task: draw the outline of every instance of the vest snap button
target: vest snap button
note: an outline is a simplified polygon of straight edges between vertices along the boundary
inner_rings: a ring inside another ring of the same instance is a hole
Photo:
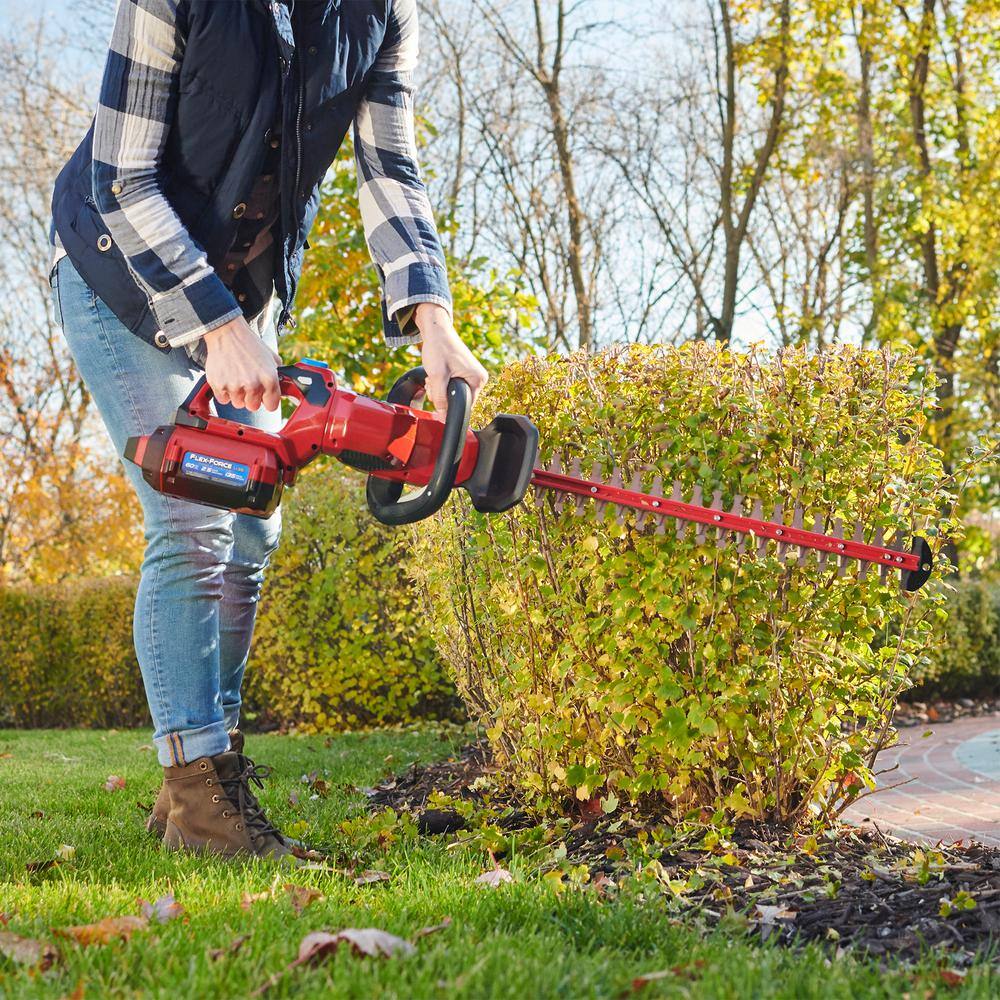
[[[102,234],[97,241],[97,248],[102,252],[108,251],[112,245],[112,238],[107,234]]]
[[[118,195],[123,191],[123,186],[120,181],[116,181],[112,183],[110,190],[114,195]]]
[[[309,55],[316,55],[318,50],[315,45],[310,45],[307,50]]]
[[[158,331],[154,337],[154,342],[157,347],[164,348],[169,347],[169,341],[163,331]]]
[[[232,213],[234,218],[238,219],[242,218],[245,213],[247,208],[246,204],[241,202],[235,206]]]

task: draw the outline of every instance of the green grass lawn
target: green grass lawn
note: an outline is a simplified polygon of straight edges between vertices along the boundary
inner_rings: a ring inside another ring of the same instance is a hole
[[[631,995],[633,979],[647,972],[676,970],[642,989],[641,997],[771,997],[996,996],[1000,982],[985,966],[974,970],[959,990],[944,985],[931,962],[915,970],[888,970],[812,948],[798,952],[761,945],[717,931],[705,935],[671,917],[660,900],[607,899],[588,889],[557,893],[515,858],[504,859],[517,881],[494,890],[474,882],[484,868],[483,854],[448,848],[449,837],[396,842],[386,849],[343,832],[343,821],[361,814],[364,797],[355,790],[415,761],[448,754],[449,736],[432,730],[339,736],[325,745],[323,738],[249,737],[248,752],[276,768],[263,800],[278,823],[308,823],[307,837],[332,845],[343,857],[358,851],[361,864],[390,873],[390,882],[358,887],[343,873],[324,871],[278,872],[279,881],[316,887],[324,896],[297,914],[285,892],[242,908],[243,894],[266,892],[278,870],[267,863],[234,864],[166,852],[145,833],[138,802],[151,803],[161,775],[144,732],[0,732],[0,911],[9,915],[6,931],[57,942],[63,961],[46,973],[32,973],[0,956],[0,997],[125,996],[244,997],[293,959],[303,936],[312,930],[375,926],[405,938],[451,917],[450,927],[418,941],[416,955],[382,960],[355,957],[345,948],[317,967],[294,969],[269,991],[267,997],[618,997]],[[137,897],[152,900],[171,891],[186,910],[185,917],[135,934],[130,941],[84,947],[53,935],[53,929],[138,912]],[[32,875],[25,865],[54,856],[62,844],[76,848],[73,859]],[[330,787],[327,797],[312,800],[300,776],[316,770]],[[213,961],[210,953],[248,934],[238,953]],[[125,789],[109,793],[103,785],[112,773],[126,779]],[[290,805],[290,792],[299,792],[299,804]]]

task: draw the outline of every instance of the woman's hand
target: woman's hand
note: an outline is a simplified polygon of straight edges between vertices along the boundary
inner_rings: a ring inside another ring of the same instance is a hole
[[[416,307],[415,321],[422,338],[421,347],[423,365],[427,374],[426,385],[427,394],[437,411],[444,417],[447,412],[447,386],[450,378],[459,377],[466,381],[472,391],[473,402],[488,380],[488,374],[459,336],[446,309],[436,304],[422,303]]]
[[[277,370],[280,359],[251,329],[243,317],[238,317],[204,335],[207,354],[205,366],[206,377],[217,402],[255,411],[262,406],[269,411],[276,411],[282,401]]]

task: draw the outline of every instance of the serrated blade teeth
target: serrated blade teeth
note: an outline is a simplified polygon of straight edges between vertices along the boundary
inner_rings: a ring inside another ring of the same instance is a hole
[[[658,498],[662,497],[663,493],[663,485],[661,476],[657,476],[654,481],[651,493]],[[655,534],[662,535],[666,533],[666,517],[660,513],[656,518],[657,525],[655,530]]]
[[[751,518],[758,521],[763,519],[763,506],[761,501],[755,499],[751,513]],[[758,534],[756,542],[756,555],[762,555],[766,550],[767,542],[767,538]]]
[[[683,502],[683,493],[681,484],[678,480],[674,480],[672,484],[671,495],[671,500],[676,503]],[[684,538],[690,523],[681,518],[677,518],[675,528],[676,537],[680,539]]]
[[[793,513],[792,528],[802,530],[804,526],[804,514],[801,505],[797,504],[793,508]],[[797,562],[798,565],[804,565],[808,557],[810,550],[804,546],[799,546],[799,556]]]
[[[814,520],[813,532],[819,534],[824,534],[825,523],[825,519],[822,515],[817,514]],[[824,569],[828,556],[828,552],[820,550],[816,567],[820,570]]]
[[[552,457],[546,469],[546,471],[557,475],[561,473],[561,462],[558,453],[553,453]],[[554,506],[556,510],[561,510],[561,500],[562,494],[557,491],[550,491],[543,487],[535,487],[535,496],[539,497],[548,492],[555,492],[554,501]]]
[[[623,485],[623,476],[619,467],[615,466],[612,471],[611,478],[608,485],[614,488],[621,488]],[[615,505],[615,521],[620,524],[624,521],[625,508],[619,505]],[[599,512],[607,506],[607,501],[600,501],[598,505]]]
[[[783,526],[784,522],[784,508],[783,503],[777,502],[774,507],[771,522],[776,525]],[[780,561],[784,563],[786,558],[788,547],[787,543],[779,541],[777,547],[777,554]]]
[[[714,490],[711,508],[721,513],[723,511],[722,498],[722,490]],[[725,547],[727,543],[727,531],[720,527],[716,529],[716,542],[717,548],[721,549]]]
[[[864,543],[864,529],[860,522],[856,522],[855,529],[851,540],[856,543]],[[870,567],[870,562],[863,560],[859,560],[859,580],[862,581],[866,578]]]
[[[834,526],[832,536],[838,540],[838,548],[842,551],[843,547],[840,543],[844,540],[844,524],[842,520],[838,519],[834,521]],[[844,576],[849,560],[842,555],[838,555],[838,561],[837,576],[840,577]]]
[[[583,504],[583,498],[577,494],[572,494],[567,497],[567,503],[573,505],[571,509],[573,513],[578,513]],[[582,475],[581,462],[579,457],[574,457],[571,464],[569,474],[576,479],[581,479]]]
[[[695,506],[704,507],[704,498],[702,486],[700,484],[696,484],[693,489],[690,503]],[[704,543],[706,538],[706,529],[704,525],[700,523],[696,523],[696,542],[699,546]]]
[[[743,495],[736,494],[731,505],[729,513],[736,516],[742,516],[743,510]],[[742,555],[745,549],[746,532],[736,532],[736,549],[737,553]]]

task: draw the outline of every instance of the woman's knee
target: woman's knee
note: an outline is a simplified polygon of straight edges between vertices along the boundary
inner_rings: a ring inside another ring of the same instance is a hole
[[[272,555],[279,545],[281,532],[281,514],[279,510],[266,519],[257,518],[249,515],[236,515],[233,531],[233,547],[230,562],[251,572],[264,569],[268,564]]]

